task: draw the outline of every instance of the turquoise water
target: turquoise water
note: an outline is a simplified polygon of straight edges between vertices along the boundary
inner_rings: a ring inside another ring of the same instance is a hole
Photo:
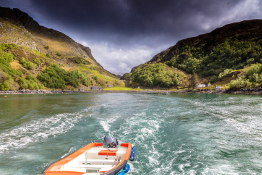
[[[136,147],[136,160],[130,163],[133,175],[186,174],[261,174],[262,170],[262,96],[203,94],[170,94],[169,96],[153,94],[138,94],[112,93],[104,94],[66,94],[36,95],[9,95],[4,99],[4,95],[0,95],[0,175],[36,175],[41,173],[47,165],[76,150],[91,142],[103,142],[103,137],[108,134],[122,142],[130,142]]]

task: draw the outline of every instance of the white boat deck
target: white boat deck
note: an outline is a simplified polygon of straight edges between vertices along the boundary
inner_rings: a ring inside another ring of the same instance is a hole
[[[107,148],[99,147],[93,147],[80,155],[67,163],[61,166],[58,170],[59,171],[73,171],[82,172],[86,174],[84,175],[98,175],[100,171],[107,171],[111,169],[119,163],[125,155],[126,153],[127,147],[121,147],[121,145],[118,149],[116,148],[108,148],[111,150],[117,150],[116,155],[117,156],[105,155],[98,155],[98,153],[102,150],[108,150]]]

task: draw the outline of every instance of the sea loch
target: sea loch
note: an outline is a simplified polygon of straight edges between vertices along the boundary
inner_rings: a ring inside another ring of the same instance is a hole
[[[187,174],[261,174],[262,134],[262,100],[260,96],[244,95],[210,94],[197,94],[173,93],[169,95],[124,93],[93,93],[91,94],[49,94],[45,96],[41,94],[9,95],[4,99],[4,95],[0,95],[0,171],[2,175],[32,175],[41,174],[45,167],[91,142],[102,142],[105,135],[109,134],[118,139],[119,143],[128,142],[133,143],[136,149],[136,160],[130,163],[132,175]]]

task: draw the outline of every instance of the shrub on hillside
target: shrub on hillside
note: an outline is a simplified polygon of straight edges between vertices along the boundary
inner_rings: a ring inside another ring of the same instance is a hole
[[[58,52],[56,54],[57,56],[61,56],[62,54]]]
[[[9,44],[4,43],[0,44],[0,50],[4,51],[8,49],[12,49],[11,50],[19,48],[16,46],[18,45],[13,44]]]
[[[28,63],[27,61],[25,68],[27,68],[29,70],[34,70],[36,66],[35,64],[29,61]]]
[[[200,45],[196,43],[192,43],[184,46],[177,50],[174,54],[171,59],[166,62],[170,67],[176,67],[185,71],[191,74],[194,72],[204,76],[211,76],[215,75],[217,76],[226,69],[231,69],[236,70],[244,68],[244,66],[256,63],[262,63],[262,53],[261,40],[256,42],[249,40],[240,41],[237,37],[231,38],[220,43],[215,43],[214,47],[206,44],[202,44]],[[163,58],[162,56],[161,60],[163,61],[167,58]]]
[[[37,82],[37,78],[30,75],[28,75],[27,74],[26,79],[30,81],[31,79],[33,82]]]
[[[80,74],[79,71],[75,70],[77,71],[72,71],[67,73],[67,76],[66,81],[71,85],[74,87],[78,87],[80,83],[79,78],[80,78]]]
[[[262,64],[255,64],[251,66],[250,67],[246,73],[245,74],[245,78],[249,79],[252,82],[261,82],[262,80],[261,78],[262,74],[261,75],[262,71]]]
[[[41,63],[41,60],[39,58],[35,58],[37,59],[34,59],[34,62],[38,65],[42,64]]]
[[[229,87],[231,89],[236,89],[243,88],[247,87],[245,88],[249,87],[248,88],[252,86],[248,79],[245,79],[241,77],[239,77],[239,78],[235,80],[231,80]]]
[[[231,89],[246,88],[261,86],[262,82],[262,64],[255,64],[251,66],[250,66],[246,73],[244,77],[239,77],[238,79],[230,81],[230,87]]]
[[[14,58],[15,60],[15,56],[13,54],[9,53],[0,53],[0,69],[7,74],[11,76],[13,76],[17,75],[22,76],[22,72],[20,70],[16,70],[12,68],[11,67],[9,63],[13,61]]]
[[[13,61],[14,58],[15,60],[15,56],[11,53],[0,53],[0,63],[4,64],[8,64]]]
[[[0,83],[3,83],[8,77],[8,75],[0,69]]]
[[[26,79],[22,78],[19,79],[19,84],[21,89],[28,89],[28,81]]]
[[[70,85],[76,88],[78,87],[80,83],[81,83],[87,86],[89,85],[89,80],[85,74],[80,72],[77,70],[68,72],[63,69],[62,69],[57,65],[56,64],[52,64],[43,71],[42,73],[38,74],[37,78],[42,82],[44,86],[51,88],[59,89],[59,88],[63,89],[67,86],[65,85]]]
[[[153,64],[145,65],[136,69],[131,75],[131,81],[129,82],[135,83],[138,85],[142,86],[151,87],[156,86],[165,87],[178,86],[183,75],[180,73],[175,72],[170,70],[167,70],[167,68],[164,64],[160,63],[156,64]]]
[[[44,89],[44,86],[42,84],[38,83],[36,78],[30,75],[27,75],[26,79],[24,78],[20,78],[19,81],[18,80],[21,89],[28,89],[33,90]]]
[[[6,79],[3,83],[0,83],[0,90],[18,90],[19,89],[19,85],[11,78],[8,78],[10,79]]]
[[[93,81],[94,79],[97,83],[98,79],[97,76],[95,76],[91,78],[93,78]]]
[[[19,62],[19,63],[23,65],[24,63],[25,65],[26,61],[24,57],[22,57]]]
[[[219,79],[228,74],[232,72],[234,70],[230,69],[225,69],[224,71],[220,73],[218,77]]]
[[[43,73],[38,74],[37,78],[42,82],[44,86],[51,88],[55,88],[57,89],[59,88],[64,89],[66,85],[64,80],[66,77],[66,71],[58,67],[60,66],[53,64],[48,67],[47,67]]]
[[[19,63],[23,65],[23,67],[29,70],[34,70],[36,66],[35,64],[29,61],[27,62],[24,57],[22,57],[19,62]]]

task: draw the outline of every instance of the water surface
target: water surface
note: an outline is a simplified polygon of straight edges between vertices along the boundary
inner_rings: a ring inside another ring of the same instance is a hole
[[[99,94],[50,94],[45,96],[41,95],[10,95],[6,98],[0,94],[0,174],[7,175],[33,175],[40,174],[47,165],[76,150],[91,142],[103,142],[103,137],[108,134],[118,139],[119,143],[126,142],[133,143],[136,149],[136,160],[130,163],[133,175],[186,174],[260,174],[262,167],[261,163],[262,149],[262,100],[261,96],[242,95],[194,94],[172,94],[168,96],[155,94],[148,94],[103,93]]]

